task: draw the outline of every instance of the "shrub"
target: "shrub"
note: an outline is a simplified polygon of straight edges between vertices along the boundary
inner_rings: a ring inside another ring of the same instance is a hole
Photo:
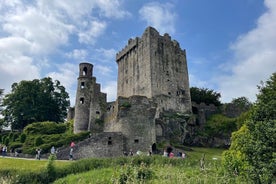
[[[51,154],[48,159],[47,165],[46,167],[46,171],[48,176],[48,180],[50,181],[54,181],[54,180],[56,177],[56,171],[54,165],[54,161],[56,158],[56,156]]]
[[[230,118],[220,114],[216,114],[212,116],[208,119],[206,125],[204,126],[205,130],[205,133],[209,136],[230,136],[233,131],[237,130],[236,119],[237,118]]]
[[[24,143],[27,137],[27,135],[23,133],[20,135],[20,142],[23,143]]]
[[[24,133],[29,134],[60,134],[65,132],[66,130],[66,125],[64,124],[58,124],[54,122],[36,122],[38,123],[34,123],[30,124],[24,128]]]
[[[8,146],[10,141],[9,142],[9,137],[6,137],[4,141],[4,143],[7,147]]]
[[[10,143],[9,147],[11,148],[9,149],[14,149],[22,147],[23,143],[19,142],[12,142],[13,143]]]
[[[36,136],[34,144],[35,146],[39,146],[44,143],[44,142],[41,136],[37,137]]]

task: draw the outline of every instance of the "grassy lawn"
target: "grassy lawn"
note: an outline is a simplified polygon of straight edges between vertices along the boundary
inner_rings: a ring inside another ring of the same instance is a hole
[[[44,160],[26,159],[16,158],[4,157],[0,157],[0,166],[1,164],[0,170],[8,170],[6,169],[21,171],[38,171],[44,169],[46,167],[48,160]],[[62,168],[67,165],[71,164],[71,162],[63,161],[56,161],[55,164],[56,167],[61,168]]]
[[[222,151],[222,149],[198,148],[191,148],[194,150],[185,152],[187,156],[185,159],[177,158],[169,158],[158,155],[152,156],[140,156],[100,159],[94,158],[76,161],[54,161],[54,167],[56,171],[56,177],[51,181],[55,180],[54,184],[65,184],[69,183],[86,184],[92,183],[93,184],[110,183],[114,184],[119,183],[148,183],[152,184],[179,183],[209,183],[213,184],[218,183],[244,183],[243,180],[237,177],[228,176],[223,173],[220,163]],[[25,174],[24,179],[32,177],[36,178],[36,183],[45,183],[45,175],[39,175],[40,171],[45,173],[48,161],[46,160],[39,160],[7,158],[0,158],[0,164],[6,166],[0,168],[0,182],[11,178],[13,177],[8,178],[4,175],[6,170],[15,170],[17,174]],[[199,160],[205,154],[204,170],[200,168]],[[36,173],[36,175],[31,174]]]

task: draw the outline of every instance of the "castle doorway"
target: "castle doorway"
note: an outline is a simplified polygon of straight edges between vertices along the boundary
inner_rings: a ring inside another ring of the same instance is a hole
[[[157,153],[157,148],[156,143],[153,143],[152,146],[152,153],[155,154]]]

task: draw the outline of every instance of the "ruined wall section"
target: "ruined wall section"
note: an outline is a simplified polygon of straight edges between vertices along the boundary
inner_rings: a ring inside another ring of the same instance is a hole
[[[73,148],[73,156],[74,160],[77,159],[89,158],[94,157],[116,157],[123,156],[123,152],[126,151],[125,144],[125,140],[124,136],[120,133],[116,132],[103,132],[105,133],[94,134],[89,138],[83,141],[76,143],[76,144]],[[58,159],[67,160],[69,159],[70,147],[68,146],[69,147],[59,149],[59,153],[58,151],[57,156]]]
[[[126,139],[126,148],[128,151],[131,149],[136,152],[138,150],[147,152],[153,144],[156,143],[155,118],[156,108],[156,104],[146,97],[144,96],[133,96],[129,98],[119,97],[114,105],[114,112],[109,112],[114,114],[107,116],[110,118],[108,122],[106,120],[105,128],[104,132],[122,132],[122,133]]]

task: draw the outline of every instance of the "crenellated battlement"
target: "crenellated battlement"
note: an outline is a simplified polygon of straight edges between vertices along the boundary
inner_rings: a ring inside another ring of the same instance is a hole
[[[128,45],[123,49],[119,52],[116,54],[116,61],[119,62],[119,60],[129,52],[135,47],[139,44],[138,43],[139,38],[137,37],[134,39],[129,39],[128,41]]]

